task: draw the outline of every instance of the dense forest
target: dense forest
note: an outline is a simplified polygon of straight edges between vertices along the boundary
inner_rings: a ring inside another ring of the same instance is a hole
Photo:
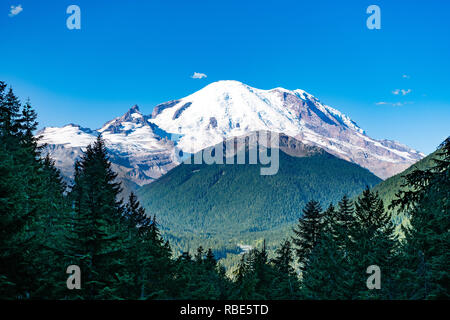
[[[225,269],[210,250],[200,246],[193,252],[174,253],[169,242],[162,238],[158,218],[145,211],[134,194],[130,194],[126,202],[120,201],[121,185],[117,182],[101,136],[89,147],[75,164],[74,184],[67,186],[50,158],[42,155],[42,149],[33,133],[37,126],[37,116],[29,102],[22,104],[6,84],[0,83],[0,299],[273,299],[449,299],[449,276],[450,138],[443,142],[429,168],[416,168],[407,173],[390,206],[410,219],[403,231],[404,237],[398,238],[393,221],[378,193],[367,188],[355,199],[344,196],[335,204],[324,208],[312,198],[303,206],[298,208],[299,216],[297,225],[278,246],[273,256],[269,257],[265,243],[243,255],[231,277],[226,275]],[[81,289],[68,290],[66,268],[71,265],[79,266],[81,273]],[[381,286],[369,290],[367,269],[376,265],[381,273]]]
[[[262,164],[243,164],[239,165],[221,164],[190,164],[182,163],[154,182],[140,188],[137,192],[138,197],[146,211],[157,215],[163,236],[170,241],[173,251],[179,253],[200,246],[211,248],[216,256],[230,273],[237,267],[241,251],[239,246],[261,247],[265,238],[268,252],[271,257],[277,247],[291,231],[298,219],[301,210],[311,198],[323,204],[337,203],[344,194],[354,198],[363,191],[366,186],[373,187],[382,180],[363,167],[338,158],[320,149],[312,149],[307,156],[295,157],[279,150],[279,169],[276,175],[265,176],[260,174]],[[247,149],[246,159],[252,151]]]

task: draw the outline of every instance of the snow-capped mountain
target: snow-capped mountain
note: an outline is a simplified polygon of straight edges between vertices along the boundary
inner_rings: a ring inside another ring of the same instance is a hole
[[[54,160],[57,167],[62,171],[63,175],[69,178],[73,177],[73,168],[75,160],[79,158],[86,146],[93,142],[100,133],[105,141],[114,170],[118,173],[119,178],[125,183],[125,188],[132,189],[137,185],[146,184],[158,178],[177,165],[175,147],[173,142],[164,137],[163,131],[158,129],[154,124],[148,122],[148,117],[141,114],[138,107],[134,106],[125,114],[108,122],[100,130],[93,130],[70,124],[61,128],[51,127],[45,128],[37,133],[42,137],[40,143],[47,144],[46,149]]]
[[[266,90],[256,89],[237,81],[220,81],[211,84],[187,97],[157,105],[150,116],[143,115],[137,106],[132,107],[127,113],[108,122],[101,129],[93,130],[72,124],[59,128],[51,127],[45,128],[38,133],[42,138],[40,143],[47,144],[46,149],[64,175],[69,178],[73,176],[73,165],[86,146],[94,141],[99,133],[104,139],[114,168],[128,190],[149,183],[179,164],[181,152],[190,154],[234,137],[241,137],[255,131],[269,131],[282,133],[306,144],[319,147],[341,158],[358,164],[384,179],[402,171],[423,157],[423,154],[394,141],[372,139],[351,119],[337,110],[320,102],[317,98],[300,89],[291,91],[281,88]]]
[[[179,135],[177,146],[186,153],[193,153],[232,137],[241,136],[253,131],[265,130],[283,133],[307,144],[318,146],[339,157],[358,164],[368,169],[383,179],[400,172],[422,158],[424,154],[393,141],[372,139],[351,119],[337,110],[320,102],[317,98],[300,89],[291,91],[281,88],[266,90],[256,89],[237,81],[218,81],[184,98],[161,104],[155,107],[149,121],[169,133]]]

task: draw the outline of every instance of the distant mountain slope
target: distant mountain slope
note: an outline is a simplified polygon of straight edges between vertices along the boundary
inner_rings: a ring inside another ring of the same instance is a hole
[[[149,214],[155,214],[164,232],[171,235],[175,242],[189,239],[195,243],[196,239],[211,239],[213,245],[234,242],[235,246],[240,241],[265,237],[271,240],[277,239],[271,234],[282,229],[284,234],[301,215],[301,211],[308,200],[315,199],[321,202],[324,206],[337,201],[345,194],[352,196],[359,194],[367,185],[373,186],[382,181],[369,171],[357,165],[338,158],[316,147],[307,146],[299,142],[287,141],[286,145],[292,146],[295,150],[286,151],[286,146],[281,146],[286,152],[280,151],[279,170],[275,176],[260,176],[260,165],[231,165],[181,164],[156,181],[139,189],[138,196]],[[304,156],[292,156],[285,152],[296,154]]]
[[[41,137],[40,143],[47,145],[46,150],[55,161],[57,166],[68,180],[72,179],[75,160],[79,158],[86,146],[93,142],[100,133],[103,137],[111,160],[113,169],[123,183],[123,187],[128,191],[136,189],[140,185],[146,184],[156,179],[178,164],[175,158],[175,147],[173,142],[162,136],[161,131],[155,125],[148,122],[148,118],[141,114],[138,107],[134,106],[125,114],[108,122],[100,130],[93,130],[70,124],[61,128],[47,127],[36,134]]]
[[[381,199],[383,199],[386,210],[389,210],[392,214],[393,220],[397,225],[405,224],[407,220],[403,214],[399,214],[395,209],[388,209],[388,207],[395,198],[395,194],[400,190],[405,182],[404,176],[410,173],[416,169],[425,169],[435,166],[433,159],[437,157],[438,150],[419,161],[404,171],[376,185],[372,190],[379,193]]]
[[[257,89],[237,81],[219,81],[210,84],[202,89],[184,98],[159,105],[155,108],[149,121],[157,125],[167,132],[179,135],[177,146],[186,153],[193,153],[235,136],[240,136],[252,131],[264,130],[283,133],[307,144],[317,146],[338,157],[358,164],[363,167],[367,168],[378,176],[384,179],[402,171],[425,156],[421,153],[394,141],[372,139],[351,119],[337,110],[320,102],[317,98],[302,90],[289,90],[282,88],[267,90]]]

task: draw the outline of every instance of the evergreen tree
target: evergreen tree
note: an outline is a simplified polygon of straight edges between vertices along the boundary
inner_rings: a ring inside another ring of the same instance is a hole
[[[211,249],[208,249],[204,262],[207,270],[214,270],[217,266],[217,261],[215,258],[213,253]]]
[[[450,249],[450,221],[449,217],[450,207],[450,138],[447,138],[441,146],[436,158],[434,167],[423,170],[417,169],[404,177],[406,181],[402,190],[397,193],[396,198],[391,205],[410,215],[410,225],[404,229],[405,238],[402,244],[401,267],[398,273],[398,298],[417,299],[449,299]]]
[[[172,297],[174,289],[173,284],[174,263],[171,259],[172,253],[169,243],[162,238],[157,224],[156,217],[153,217],[148,225],[143,224],[140,228],[141,249],[138,262],[142,266],[143,274],[142,278],[143,282],[140,298],[143,299],[160,299]]]
[[[103,140],[99,137],[92,145],[88,146],[80,161],[75,164],[75,174],[74,183],[70,195],[73,202],[73,233],[69,236],[70,246],[69,257],[71,257],[74,264],[80,266],[82,277],[82,289],[76,293],[80,298],[91,299],[108,299],[120,297],[120,285],[124,285],[126,280],[122,278],[125,274],[124,258],[125,240],[124,228],[121,224],[124,209],[122,203],[117,199],[121,190],[120,183],[115,182],[117,175],[112,171],[111,166]]]
[[[2,135],[4,139],[15,137],[19,134],[20,130],[20,111],[21,105],[19,100],[13,92],[11,87],[5,95],[6,84],[4,82],[0,82],[0,94],[1,98],[0,109],[0,130],[2,131]]]
[[[351,225],[354,225],[353,218],[354,213],[352,205],[347,196],[344,196],[336,208],[331,204],[324,213],[324,217],[325,225],[321,235],[319,243],[315,246],[310,256],[308,267],[303,273],[301,285],[301,296],[305,299],[346,299],[349,295],[347,284],[347,280],[349,276],[347,268],[348,264],[348,256],[346,253],[348,242],[348,236]]]
[[[335,236],[340,242],[344,241],[347,237],[348,232],[354,227],[356,223],[354,214],[355,215],[353,203],[345,194],[342,199],[339,201],[337,210],[335,212],[334,225],[333,231]]]
[[[347,282],[352,299],[388,299],[392,298],[393,275],[396,271],[396,257],[398,242],[395,232],[395,227],[391,220],[390,214],[385,211],[383,202],[379,197],[378,193],[374,193],[367,187],[355,204],[355,224],[350,230],[349,235],[350,241],[346,248],[346,253],[349,259],[347,268],[351,271],[351,276]],[[382,284],[380,290],[375,289],[369,290],[365,284],[369,275],[365,272],[370,265],[375,265],[380,268],[382,277]]]
[[[327,230],[322,236],[320,241],[313,251],[311,255],[308,267],[303,274],[301,285],[301,297],[304,299],[324,300],[322,299],[350,299],[351,295],[348,287],[347,280],[350,276],[349,271],[347,268],[349,264],[344,255],[343,249],[336,240],[331,231]]]
[[[235,289],[232,296],[233,299],[246,300],[256,299],[255,291],[257,280],[256,276],[252,269],[252,260],[254,253],[256,249],[252,249],[251,251],[242,255],[239,263],[237,268],[234,273],[235,279]]]
[[[298,298],[298,294],[299,284],[296,272],[293,266],[294,261],[293,252],[290,241],[285,240],[276,251],[276,257],[271,261],[274,269],[274,277],[271,286],[271,299],[283,300],[294,299]]]
[[[56,171],[49,162],[40,159],[40,151],[38,147],[38,139],[33,136],[33,131],[37,128],[36,114],[28,101],[23,108],[11,89],[5,94],[6,85],[0,81],[0,223],[2,231],[0,238],[0,296],[7,298],[36,298],[55,297],[55,290],[48,290],[52,286],[59,286],[55,283],[58,263],[62,261],[56,258],[55,251],[49,248],[49,244],[61,246],[60,238],[63,225],[55,221],[54,217],[60,217],[66,207],[63,192],[63,187]]]
[[[230,281],[226,278],[224,268],[218,265],[210,248],[205,255],[203,248],[199,247],[193,260],[189,253],[184,253],[178,258],[176,275],[177,279],[177,285],[179,289],[178,295],[175,297],[182,299],[207,300],[214,299],[228,299],[230,294]]]
[[[308,299],[377,299],[381,298],[388,299],[393,297],[393,274],[398,266],[396,261],[397,243],[392,222],[389,214],[385,212],[383,203],[379,198],[378,194],[372,192],[367,188],[355,203],[355,210],[346,196],[340,201],[337,210],[327,210],[325,218],[328,222],[328,226],[323,233],[319,243],[314,249],[311,255],[308,269],[304,272],[302,280],[302,295]],[[365,284],[369,276],[366,272],[367,268],[372,265],[380,266],[382,277],[381,290],[369,290]]]
[[[235,291],[232,297],[236,299],[241,299],[245,300],[254,299],[272,299],[271,285],[273,284],[274,272],[272,267],[269,263],[266,247],[264,240],[263,248],[259,250],[255,248],[242,256],[240,263],[235,273],[236,280],[235,285]]]
[[[257,294],[261,296],[261,298],[266,299],[270,299],[271,293],[270,286],[273,280],[273,274],[272,269],[269,263],[268,254],[265,239],[263,242],[263,246],[261,250],[255,250],[253,258],[253,264],[252,268],[257,278],[255,289]]]
[[[313,200],[308,202],[303,210],[303,216],[299,220],[297,227],[293,229],[294,235],[292,241],[295,246],[295,250],[299,265],[302,271],[306,270],[310,254],[319,241],[324,225],[320,204],[316,201]]]

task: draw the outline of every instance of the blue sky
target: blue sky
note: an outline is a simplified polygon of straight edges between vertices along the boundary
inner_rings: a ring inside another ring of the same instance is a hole
[[[41,126],[60,126],[71,122],[96,129],[106,121],[123,113],[134,104],[140,105],[143,112],[149,113],[156,104],[185,96],[216,80],[238,80],[263,90],[280,86],[289,89],[301,88],[350,116],[372,137],[394,139],[426,153],[432,152],[450,133],[450,1],[372,0],[323,1],[201,0],[181,1],[41,0],[2,0],[0,6],[0,79],[12,85],[22,99],[29,97],[38,112]],[[68,30],[66,26],[66,7],[76,3],[81,9],[81,30]],[[381,30],[369,30],[366,26],[366,7],[376,3],[381,9]],[[205,73],[207,78],[191,79],[193,72]],[[15,15],[10,15],[11,6],[23,8]]]

